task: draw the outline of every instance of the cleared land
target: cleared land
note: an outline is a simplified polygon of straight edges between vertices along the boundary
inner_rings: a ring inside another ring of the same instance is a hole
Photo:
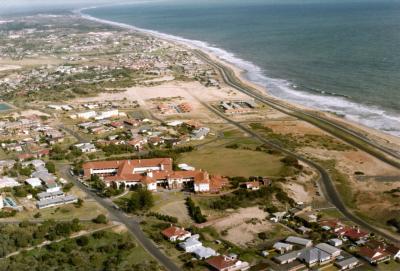
[[[279,176],[282,171],[284,166],[280,161],[282,157],[274,155],[270,155],[266,153],[258,151],[239,149],[230,149],[223,146],[219,146],[214,144],[208,146],[189,153],[184,153],[178,161],[192,165],[197,168],[206,170],[213,174],[218,174],[226,176],[241,176],[245,177],[254,176]]]

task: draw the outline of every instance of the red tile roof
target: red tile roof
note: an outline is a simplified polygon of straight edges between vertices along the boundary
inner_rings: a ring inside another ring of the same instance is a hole
[[[400,250],[400,248],[396,246],[392,245],[388,245],[386,248],[386,250],[389,254],[390,253],[394,255],[397,254]]]
[[[344,229],[343,235],[347,237],[352,240],[358,240],[364,237],[368,236],[368,232],[363,231],[357,228],[350,228],[348,227]]]
[[[110,176],[104,175],[102,179],[106,182],[119,181],[136,182],[140,182],[144,184],[150,184],[158,181],[179,180],[193,181],[196,184],[210,184],[210,192],[216,192],[229,183],[227,179],[220,176],[211,176],[205,171],[200,170],[184,171],[174,171],[172,168],[172,158],[155,158],[153,159],[131,160],[99,161],[88,162],[83,165],[84,173],[84,177],[90,177],[91,171],[89,170],[98,169],[112,169],[116,171]],[[153,170],[150,172],[134,172],[134,169],[140,167],[158,167],[162,170]]]
[[[238,260],[234,259],[228,257],[223,255],[218,255],[220,256],[215,256],[208,259],[206,261],[209,265],[218,270],[222,270],[226,268],[234,266]]]
[[[221,189],[229,184],[229,180],[228,179],[218,175],[214,175],[216,176],[211,176],[210,183],[210,192],[217,192],[221,190]]]
[[[189,233],[189,232],[181,228],[174,226],[172,226],[166,229],[161,232],[165,237],[170,238],[175,236],[178,237],[183,236]]]
[[[390,254],[386,252],[383,248],[380,248],[372,249],[368,247],[363,247],[359,250],[358,254],[363,257],[368,258],[374,261],[376,261],[384,258],[390,256]]]
[[[148,159],[126,160],[100,161],[88,162],[83,165],[83,168],[85,172],[85,176],[89,178],[89,169],[117,169],[117,175],[121,176],[125,174],[132,174],[134,168],[145,167],[157,167],[163,165],[165,170],[169,170],[172,171],[172,158],[154,158],[152,159]]]

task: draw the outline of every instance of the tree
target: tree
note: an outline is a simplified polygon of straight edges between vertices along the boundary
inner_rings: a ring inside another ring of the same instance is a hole
[[[140,203],[140,207],[147,210],[154,206],[154,201],[152,193],[149,190],[145,189],[141,189],[138,191],[139,195]]]
[[[152,193],[146,189],[145,189],[140,188],[137,192],[132,194],[132,195],[126,202],[126,211],[129,212],[135,212],[139,210],[149,210],[154,205],[154,201]]]
[[[75,207],[78,208],[82,207],[83,203],[83,200],[80,198],[79,197],[76,203],[75,202]]]
[[[83,247],[83,246],[87,246],[89,243],[89,238],[86,236],[82,236],[76,239],[76,241],[77,245]]]
[[[50,161],[48,162],[47,162],[45,166],[49,173],[54,173],[56,172],[56,168],[54,163]]]
[[[108,223],[108,219],[107,218],[104,214],[102,214],[98,215],[96,218],[95,217],[92,221],[97,224],[106,224]]]
[[[66,184],[63,186],[63,192],[67,192],[65,193],[69,192],[74,185],[74,184],[70,182]]]
[[[192,199],[189,196],[186,200],[186,204],[189,212],[189,214],[193,220],[197,223],[202,223],[207,221],[205,216],[201,213],[201,210],[199,206],[196,206]]]
[[[92,175],[90,179],[91,186],[95,189],[102,192],[106,187],[106,186],[102,180],[101,180],[99,176],[95,175]]]

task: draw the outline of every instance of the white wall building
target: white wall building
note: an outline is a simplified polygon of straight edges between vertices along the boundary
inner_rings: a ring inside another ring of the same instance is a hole
[[[81,112],[76,114],[77,118],[86,119],[88,119],[96,117],[96,115],[97,115],[95,111],[87,111],[85,112]]]

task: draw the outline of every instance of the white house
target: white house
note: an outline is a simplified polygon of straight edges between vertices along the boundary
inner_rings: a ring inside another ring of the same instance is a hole
[[[20,186],[21,184],[17,182],[14,178],[10,178],[10,177],[5,176],[1,178],[0,179],[0,189],[2,188],[11,187]]]
[[[301,245],[307,247],[311,247],[312,245],[312,240],[307,239],[299,237],[293,236],[288,236],[285,241],[288,243],[289,243],[297,245]]]
[[[273,245],[273,247],[274,249],[281,254],[283,254],[292,250],[293,250],[293,245],[291,244],[280,242],[278,242]]]
[[[76,147],[82,151],[84,153],[89,153],[96,152],[97,150],[94,144],[90,143],[79,143],[81,144],[76,144],[75,147]]]
[[[34,188],[39,187],[43,184],[42,183],[40,179],[38,178],[29,178],[25,180],[25,182]]]
[[[337,261],[336,260],[335,264],[339,269],[340,270],[348,270],[352,269],[357,266],[359,262],[357,258],[353,257],[351,257],[343,260]]]
[[[198,259],[207,259],[213,256],[215,256],[217,255],[216,251],[211,248],[202,246],[200,246],[192,252]]]
[[[333,239],[328,240],[328,243],[333,246],[337,247],[342,245],[343,243],[343,241],[342,240],[337,238],[333,238]]]
[[[201,247],[202,247],[202,242],[199,241],[199,235],[197,234],[190,237],[183,242],[179,244],[180,249],[181,248],[187,252],[191,253],[195,251],[197,249]]]
[[[174,242],[179,241],[183,241],[191,236],[191,233],[183,228],[178,227],[174,226],[172,226],[166,229],[161,232],[163,236],[167,238],[169,241]]]
[[[315,247],[329,254],[332,258],[336,258],[336,257],[340,256],[341,252],[341,250],[336,247],[330,245],[325,243],[320,243],[315,246]]]

